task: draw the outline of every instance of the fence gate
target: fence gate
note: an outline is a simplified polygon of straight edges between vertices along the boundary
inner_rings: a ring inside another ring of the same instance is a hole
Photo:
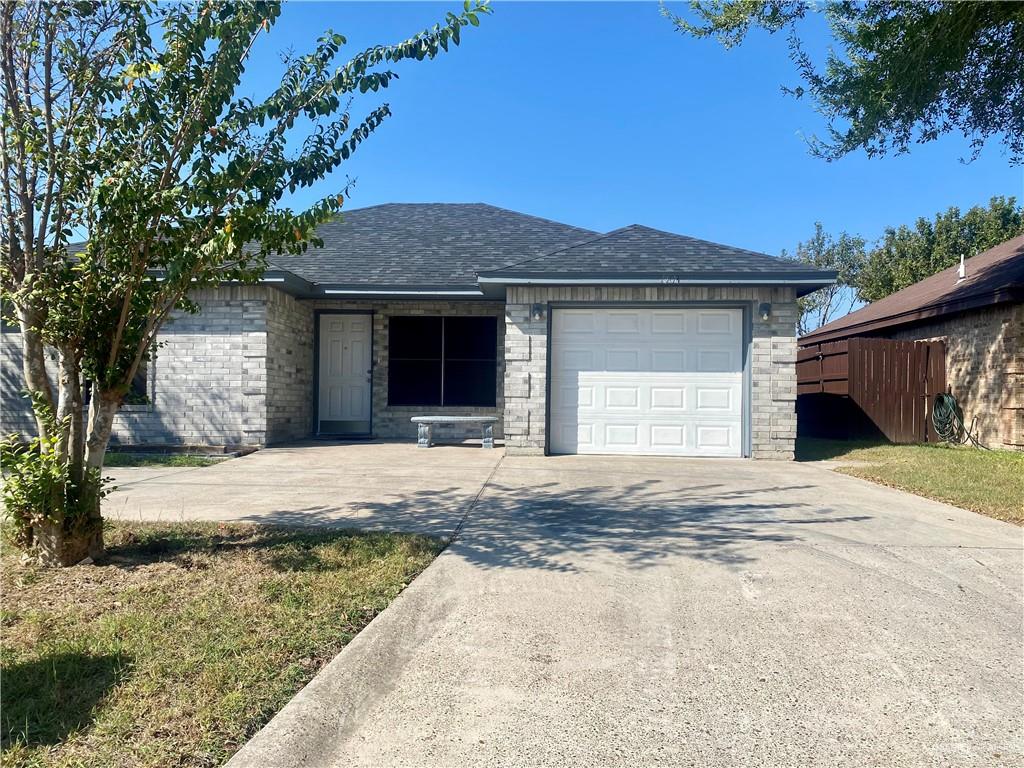
[[[931,416],[935,395],[945,391],[945,344],[941,341],[918,342],[876,338],[852,338],[846,340],[807,345],[799,350],[797,363],[798,397],[828,394],[847,398],[857,406],[887,439],[895,443],[937,442],[938,438],[932,425]],[[827,409],[803,409],[810,418],[822,418]],[[819,435],[826,430],[816,429]]]

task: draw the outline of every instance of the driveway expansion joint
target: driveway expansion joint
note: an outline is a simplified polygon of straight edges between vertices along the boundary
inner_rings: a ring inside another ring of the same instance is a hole
[[[469,516],[479,502],[484,492],[496,474],[504,459],[504,454],[498,460],[467,507],[448,540],[448,546],[454,543],[459,537]]]

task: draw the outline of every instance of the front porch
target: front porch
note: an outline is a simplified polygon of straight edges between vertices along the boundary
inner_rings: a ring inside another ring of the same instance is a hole
[[[495,417],[494,438],[503,438],[505,347],[505,302],[468,300],[396,301],[348,300],[301,301],[276,291],[268,308],[267,339],[267,445],[274,445],[314,437],[407,439],[414,444],[418,431],[410,418],[423,415]],[[440,441],[480,438],[478,426],[458,423],[437,426],[433,434]]]

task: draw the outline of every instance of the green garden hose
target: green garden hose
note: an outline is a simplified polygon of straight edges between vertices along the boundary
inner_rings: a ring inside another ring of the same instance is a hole
[[[933,406],[932,417],[932,422],[936,432],[940,439],[946,442],[956,444],[964,444],[968,442],[979,448],[984,448],[964,423],[962,410],[954,395],[947,393],[941,393],[936,395]]]

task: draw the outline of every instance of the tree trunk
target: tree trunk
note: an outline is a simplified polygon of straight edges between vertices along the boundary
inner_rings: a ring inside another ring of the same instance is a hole
[[[81,501],[83,508],[88,510],[88,519],[91,527],[97,537],[99,550],[103,550],[101,507],[101,494],[102,486],[101,477],[105,455],[111,435],[114,418],[120,406],[123,395],[104,391],[94,384],[91,395],[85,449]]]
[[[69,482],[67,492],[54,500],[53,520],[62,520],[59,524],[48,518],[33,524],[33,547],[42,565],[69,566],[80,562],[87,557],[95,559],[102,555],[104,550],[101,510],[101,475],[106,448],[111,435],[113,419],[120,405],[120,397],[107,392],[101,392],[94,384],[90,403],[87,436],[83,441],[81,423],[81,387],[76,388],[77,394],[62,391],[62,404],[66,403],[73,422],[68,438]],[[70,377],[66,384],[74,385],[78,372],[62,368],[61,375]],[[84,445],[84,462],[80,450],[74,447],[76,441]],[[76,469],[73,463],[77,454],[79,465]],[[72,407],[77,398],[78,411]]]
[[[111,436],[113,420],[120,406],[122,395],[102,390],[93,383],[90,404],[85,455],[85,465],[87,470],[102,470],[106,450]]]
[[[69,530],[66,524],[45,520],[33,526],[33,545],[40,563],[44,565],[65,567],[74,565],[89,557],[95,559],[102,555],[104,550],[102,527],[102,522],[98,517],[85,520],[81,525]]]
[[[59,360],[57,418],[59,425],[58,453],[68,461],[70,478],[75,484],[82,479],[84,462],[84,442],[83,393],[81,381],[80,360],[72,351],[61,350]]]
[[[44,343],[38,329],[41,324],[41,315],[31,307],[18,306],[18,314],[22,340],[23,358],[23,374],[26,387],[30,393],[39,393],[47,405],[53,408],[53,398],[52,389],[46,369]],[[48,425],[33,409],[37,425],[38,435],[42,438],[50,438]]]

